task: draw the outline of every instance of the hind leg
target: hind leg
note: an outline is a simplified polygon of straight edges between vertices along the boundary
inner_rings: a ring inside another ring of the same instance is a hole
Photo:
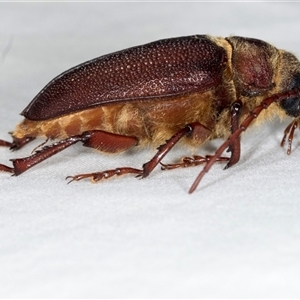
[[[118,152],[124,151],[132,147],[137,145],[138,141],[135,137],[132,137],[114,134],[98,130],[93,131],[88,131],[83,133],[79,135],[75,135],[55,143],[49,146],[45,146],[39,150],[38,150],[32,155],[28,157],[16,159],[12,159],[13,167],[9,167],[5,165],[0,164],[0,171],[3,171],[12,173],[15,175],[19,175],[27,170],[32,167],[50,157],[58,153],[72,145],[78,142],[82,142],[84,146],[85,146],[97,149],[101,151],[113,153]]]
[[[11,150],[17,150],[21,148],[36,138],[34,137],[27,137],[19,138],[13,137],[13,141],[11,142],[6,141],[2,140],[0,140],[0,146],[9,147],[10,147]]]

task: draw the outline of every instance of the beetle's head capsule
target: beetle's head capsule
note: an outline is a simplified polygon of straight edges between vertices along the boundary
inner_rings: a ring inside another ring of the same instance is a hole
[[[300,99],[299,97],[295,97],[293,98],[289,98],[281,101],[280,104],[280,105],[285,111],[288,115],[295,118],[300,116]],[[297,73],[292,76],[291,84],[290,82],[290,84],[291,90],[296,88],[300,88],[300,73]]]
[[[279,69],[279,85],[282,91],[288,91],[292,90],[296,88],[300,88],[300,62],[295,56],[288,52],[284,51],[280,51],[282,55],[282,63]],[[280,104],[281,108],[285,111],[287,115],[296,118],[300,116],[300,97],[295,97],[293,98],[289,98],[281,101]]]

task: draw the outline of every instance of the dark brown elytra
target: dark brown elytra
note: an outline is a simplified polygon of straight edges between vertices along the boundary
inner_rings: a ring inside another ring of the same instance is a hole
[[[57,141],[48,146],[43,145],[30,156],[24,158],[12,159],[12,167],[0,164],[0,171],[10,172],[14,175],[19,175],[35,165],[76,143],[81,142],[85,146],[109,153],[116,153],[128,150],[133,147],[158,146],[157,154],[140,168],[124,167],[98,172],[68,176],[71,182],[89,178],[94,182],[117,175],[132,174],[142,178],[147,177],[159,163],[163,169],[172,169],[206,164],[189,190],[190,194],[196,189],[204,175],[216,161],[227,161],[225,169],[237,163],[240,157],[240,136],[254,121],[261,122],[276,115],[282,118],[288,116],[294,118],[285,131],[281,146],[288,140],[287,154],[290,154],[295,130],[299,127],[300,103],[300,63],[291,53],[278,49],[263,41],[251,38],[237,37],[219,38],[203,35],[195,35],[161,40],[99,57],[68,70],[52,80],[41,91],[22,112],[24,119],[12,133],[13,142],[0,140],[0,145],[17,150],[33,140],[40,137]],[[215,138],[226,139],[214,155],[201,156],[197,155],[184,157],[177,163],[165,164],[161,161],[176,144],[184,143],[194,149]],[[221,157],[225,150],[232,154],[228,157]]]

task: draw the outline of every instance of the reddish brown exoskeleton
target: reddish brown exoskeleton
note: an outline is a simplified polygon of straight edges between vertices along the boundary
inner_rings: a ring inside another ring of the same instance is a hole
[[[12,160],[13,166],[0,165],[0,170],[18,175],[49,157],[78,142],[82,142],[84,146],[94,148],[104,152],[115,153],[125,151],[132,147],[154,145],[159,147],[154,157],[140,168],[123,167],[96,173],[84,174],[68,177],[73,181],[89,178],[96,181],[116,175],[133,174],[142,177],[148,176],[170,150],[179,142],[197,147],[215,138],[225,138],[224,142],[213,156],[184,157],[179,163],[170,165],[162,164],[163,169],[194,166],[205,162],[205,166],[190,189],[190,193],[194,191],[204,175],[216,161],[227,161],[226,169],[238,162],[240,155],[240,136],[255,119],[257,123],[275,115],[281,118],[288,116],[294,118],[292,122],[286,129],[282,145],[288,136],[288,155],[290,151],[295,129],[299,127],[300,103],[300,63],[291,53],[278,49],[261,40],[241,37],[215,38],[204,34],[184,37],[166,39],[103,56],[74,67],[55,78],[35,97],[22,113],[25,118],[12,134],[13,139],[12,143],[0,140],[0,145],[16,150],[38,137],[55,140],[54,144],[42,147],[31,156]],[[228,159],[220,155],[227,149],[232,153]]]

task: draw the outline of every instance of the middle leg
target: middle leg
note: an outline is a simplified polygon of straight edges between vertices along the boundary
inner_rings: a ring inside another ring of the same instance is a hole
[[[162,170],[170,170],[178,168],[184,168],[188,167],[197,166],[201,164],[209,162],[209,160],[214,156],[209,155],[203,156],[195,155],[191,157],[185,157],[181,158],[180,162],[172,164],[162,164]],[[226,169],[238,162],[240,157],[240,138],[237,138],[229,144],[227,152],[231,152],[231,157],[219,157],[215,160],[219,162],[227,161]],[[234,133],[239,127],[239,117],[241,113],[242,109],[242,102],[239,100],[234,102],[231,106],[230,112],[231,120],[231,133]]]
[[[195,122],[187,125],[175,134],[164,144],[158,147],[158,151],[152,159],[143,165],[141,169],[137,169],[129,167],[123,167],[105,171],[85,174],[80,174],[73,176],[68,176],[67,179],[72,179],[68,182],[83,180],[81,179],[90,178],[94,182],[109,178],[113,176],[118,176],[128,174],[135,174],[139,177],[146,178],[152,171],[161,161],[170,150],[185,136],[198,135],[202,135],[205,127],[199,123]],[[208,130],[207,127],[205,130]]]

